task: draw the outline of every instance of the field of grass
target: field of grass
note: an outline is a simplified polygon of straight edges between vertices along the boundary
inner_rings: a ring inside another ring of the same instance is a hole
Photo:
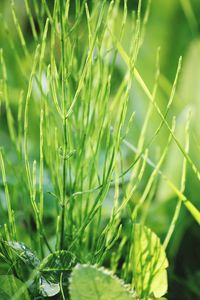
[[[60,299],[65,300],[165,300],[200,300],[200,204],[199,200],[200,188],[200,122],[200,60],[200,4],[199,0],[33,0],[0,0],[0,211],[0,300]]]

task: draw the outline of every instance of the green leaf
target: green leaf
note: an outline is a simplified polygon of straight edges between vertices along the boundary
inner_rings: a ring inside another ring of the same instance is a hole
[[[166,294],[168,285],[167,282],[167,274],[166,269],[168,266],[168,262],[166,256],[165,251],[159,239],[154,232],[153,232],[148,228],[140,224],[134,224],[134,240],[132,256],[133,262],[133,274],[134,276],[133,281],[133,285],[135,289],[137,294],[142,298],[147,299],[152,295],[157,298],[159,298]]]
[[[16,241],[5,241],[3,242],[7,250],[12,263],[15,267],[17,273],[17,277],[21,279],[22,281],[26,281],[31,275],[33,271],[33,270],[37,269],[40,263],[39,259],[33,251],[23,243]]]
[[[0,287],[0,299],[5,300],[9,300],[10,298],[10,296],[2,290],[1,289]]]
[[[151,290],[156,298],[160,298],[162,296],[166,294],[168,285],[167,284],[167,273],[166,269],[161,269],[154,277],[151,286]]]
[[[112,276],[111,272],[103,268],[98,269],[97,267],[88,265],[77,265],[74,269],[71,276],[70,285],[70,290],[71,300],[100,300],[98,299],[105,300],[130,300],[136,299],[129,289],[123,283],[123,282],[113,275]]]
[[[20,295],[20,300],[30,300],[30,298],[27,290],[24,284],[18,279],[11,275],[1,275],[0,278],[0,299],[3,300],[9,300],[14,296],[15,296],[19,289],[23,289],[23,291]]]
[[[76,258],[74,254],[68,251],[62,250],[61,251],[57,251],[47,256],[41,263],[39,268],[40,272],[47,280],[52,282],[57,283],[60,281],[60,277],[61,273],[64,275],[68,274],[70,270],[74,267],[76,263]]]
[[[9,242],[5,242],[5,243],[14,253],[20,259],[27,265],[32,268],[36,268],[40,263],[40,261],[39,259],[34,252],[23,243],[22,242],[12,241],[7,241]]]
[[[52,297],[59,293],[60,292],[60,288],[59,284],[54,283],[50,282],[49,282],[43,277],[41,277],[40,280],[39,285],[40,283],[39,288],[40,295],[41,294],[45,297]]]

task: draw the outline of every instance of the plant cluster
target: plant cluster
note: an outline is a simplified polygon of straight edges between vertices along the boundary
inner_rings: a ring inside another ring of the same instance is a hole
[[[17,37],[18,48],[4,20],[2,22],[13,57],[13,68],[17,68],[18,77],[14,88],[7,66],[6,51],[0,50],[0,93],[1,107],[6,116],[5,122],[10,137],[9,141],[12,155],[1,147],[0,156],[0,165],[2,176],[1,188],[4,192],[5,205],[1,204],[3,213],[0,235],[0,298],[4,300],[9,299],[41,299],[51,297],[55,299],[88,300],[161,299],[167,292],[167,272],[168,262],[165,251],[173,233],[182,203],[199,224],[200,213],[184,194],[186,173],[186,164],[190,166],[198,178],[200,174],[188,153],[189,149],[189,136],[190,114],[185,127],[185,143],[181,144],[175,134],[176,120],[169,121],[168,116],[174,97],[181,67],[180,57],[166,108],[163,113],[156,101],[160,77],[158,48],[155,78],[151,93],[137,68],[137,59],[142,47],[152,1],[148,2],[142,15],[142,1],[139,1],[137,11],[131,15],[131,27],[127,27],[127,1],[85,1],[55,0],[50,7],[47,1],[24,0],[33,42],[27,42],[13,2],[10,7]],[[153,198],[159,176],[177,196],[178,200],[174,215],[163,243],[159,238],[145,223]],[[150,103],[136,145],[129,143],[127,137],[134,127],[135,112],[130,112],[130,103],[134,98],[135,83],[137,84]],[[161,170],[172,141],[177,145],[183,155],[181,187],[177,187]],[[163,127],[167,128],[168,136],[164,149],[155,164],[149,157],[149,151]],[[154,110],[160,118],[158,126],[149,140],[145,137]],[[131,30],[131,39],[127,50],[122,46],[125,30]],[[119,63],[123,71],[119,76],[118,67]]]

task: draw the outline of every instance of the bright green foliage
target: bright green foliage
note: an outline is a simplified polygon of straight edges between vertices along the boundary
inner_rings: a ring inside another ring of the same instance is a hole
[[[23,289],[23,291],[20,296],[20,299],[23,300],[30,300],[30,298],[26,288],[20,280],[11,275],[3,275],[1,276],[0,277],[0,299],[3,300],[11,300],[13,296],[13,300],[14,298],[19,290],[19,289]]]
[[[181,122],[182,139],[177,129],[182,111],[174,111],[175,107],[184,101],[177,101],[181,73],[184,60],[170,54],[170,76],[168,81],[162,61],[168,51],[156,49],[160,41],[151,45],[158,34],[155,13],[159,6],[159,19],[175,8],[175,0],[163,1],[121,0],[33,0],[13,1],[0,0],[0,9],[5,6],[5,17],[0,15],[0,100],[0,196],[0,274],[13,274],[24,283],[17,293],[16,299],[21,300],[27,288],[31,299],[56,296],[55,298],[71,300],[121,300],[130,299],[145,300],[160,299],[167,291],[167,261],[165,250],[169,246],[182,212],[188,213],[200,224],[199,203],[188,192],[186,184],[187,165],[196,181],[200,180],[199,167],[189,150],[190,116],[188,112]],[[174,151],[171,173],[183,173],[174,180],[166,171],[165,164],[169,158],[172,145],[180,152],[176,155],[183,166],[174,172]],[[178,1],[194,33],[197,25],[190,1]],[[142,224],[147,224],[151,228],[156,228],[155,223],[162,224],[155,233]],[[7,290],[1,289],[0,298],[9,296]],[[156,234],[165,237],[163,247]],[[164,189],[171,193],[159,196]],[[146,63],[147,52],[151,62]],[[156,35],[152,34],[152,28],[156,28]],[[124,284],[129,283],[134,292]],[[167,208],[163,215],[162,205]],[[100,267],[105,265],[110,272]],[[170,210],[166,204],[170,201]],[[129,7],[133,5],[134,13]],[[154,211],[158,212],[154,219]],[[71,275],[70,292],[69,279]],[[147,28],[147,40],[145,34]]]
[[[134,224],[134,238],[132,255],[133,265],[133,285],[135,289],[138,294],[142,299],[146,299],[153,294],[157,299],[167,293],[167,273],[166,269],[168,266],[168,262],[166,256],[165,251],[159,239],[154,232],[153,232],[147,227],[140,224]]]
[[[98,268],[94,266],[84,265],[77,265],[74,269],[71,276],[70,283],[70,290],[71,300],[100,300],[98,299],[105,300],[132,300],[137,298],[131,293],[121,280],[111,274],[111,272],[103,268],[98,269]]]

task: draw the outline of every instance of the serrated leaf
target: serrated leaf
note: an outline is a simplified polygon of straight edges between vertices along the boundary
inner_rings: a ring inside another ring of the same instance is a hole
[[[57,283],[60,281],[60,277],[61,273],[64,275],[69,272],[73,268],[76,263],[76,258],[74,254],[68,251],[62,250],[61,251],[57,251],[47,256],[41,263],[39,269],[41,274],[48,280],[52,282]]]
[[[60,292],[60,287],[58,283],[56,283],[48,282],[43,276],[42,278],[41,276],[39,284],[40,282],[39,288],[40,294],[41,294],[45,297],[52,297],[56,295]]]
[[[131,300],[136,299],[134,296],[123,283],[123,282],[114,276],[110,272],[103,268],[99,269],[94,266],[86,265],[77,265],[74,269],[71,276],[70,285],[70,290],[71,300],[100,300],[98,299],[105,300]]]
[[[23,288],[23,292],[20,295],[20,300],[30,300],[30,298],[28,292],[26,288],[20,280],[11,275],[0,275],[0,299],[3,300],[9,300],[14,296],[15,296],[19,289]]]
[[[148,299],[152,295],[157,298],[162,297],[167,291],[167,274],[166,269],[168,266],[168,262],[166,256],[165,251],[161,244],[160,240],[155,233],[148,228],[140,224],[134,224],[134,240],[132,257],[133,261],[133,285],[138,295],[143,299]]]

